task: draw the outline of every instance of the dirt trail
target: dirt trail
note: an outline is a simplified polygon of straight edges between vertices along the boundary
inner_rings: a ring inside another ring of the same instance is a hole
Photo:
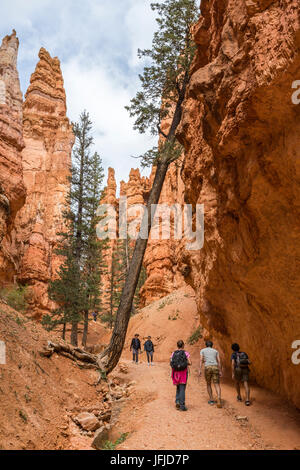
[[[208,405],[204,379],[199,380],[196,374],[199,357],[199,349],[204,345],[201,338],[192,346],[188,345],[189,338],[194,337],[199,321],[192,292],[188,290],[179,290],[145,308],[131,319],[121,362],[128,364],[128,375],[114,370],[121,382],[137,381],[128,399],[115,400],[113,411],[117,421],[111,432],[110,440],[115,441],[123,433],[130,433],[119,449],[300,449],[300,413],[293,407],[289,406],[280,398],[257,387],[252,390],[253,406],[248,408],[235,401],[235,393],[230,380],[222,384],[224,406],[221,410]],[[42,327],[0,302],[0,338],[5,338],[7,350],[7,364],[0,367],[0,449],[91,449],[92,437],[83,435],[69,416],[87,409],[97,409],[102,399],[94,385],[98,378],[97,371],[81,370],[69,359],[54,355],[49,359],[39,355],[48,339],[57,340],[56,333],[46,333]],[[183,339],[191,355],[193,363],[188,383],[186,403],[189,409],[185,413],[177,411],[174,404],[175,390],[170,378],[169,357],[178,339]],[[155,347],[155,365],[148,368],[144,352],[141,357],[142,363],[136,365],[132,363],[129,348],[131,338],[136,331],[142,339],[151,334]],[[102,346],[109,341],[111,331],[103,327],[100,322],[91,322],[89,339],[90,345]],[[248,418],[237,421],[237,416]]]
[[[191,290],[181,289],[143,309],[140,313],[131,319],[122,360],[128,364],[129,370],[127,379],[136,381],[135,391],[127,401],[122,405],[117,426],[113,430],[111,440],[117,439],[121,433],[130,433],[126,441],[117,449],[205,449],[300,449],[300,412],[275,395],[251,384],[252,406],[248,407],[236,401],[236,393],[231,380],[222,378],[222,394],[225,405],[222,409],[209,405],[204,376],[200,380],[197,374],[199,359],[199,349],[205,345],[201,338],[192,347],[187,343],[199,324],[195,301]],[[170,378],[169,357],[178,339],[183,339],[192,358],[193,363],[187,386],[186,397],[187,412],[181,412],[175,409],[175,389]],[[129,348],[131,338],[138,331],[142,341],[150,334],[155,345],[155,365],[151,367],[147,366],[145,352],[141,357],[142,362],[137,365],[132,363]],[[222,357],[223,362],[229,359]]]
[[[171,383],[169,366],[165,363],[157,363],[150,368],[145,362],[135,365],[131,361],[127,361],[129,368],[129,379],[137,381],[136,391],[126,403],[119,416],[119,422],[111,438],[116,440],[122,432],[130,432],[128,439],[117,449],[166,449],[170,450],[209,449],[291,449],[300,448],[300,420],[294,409],[287,406],[278,398],[258,388],[252,389],[253,405],[249,407],[235,401],[236,394],[232,386],[228,384],[222,384],[224,405],[223,410],[207,404],[207,392],[204,378],[198,379],[196,375],[196,370],[192,371],[188,383],[186,397],[187,412],[181,412],[175,409],[175,388]],[[236,417],[247,417],[240,420]]]

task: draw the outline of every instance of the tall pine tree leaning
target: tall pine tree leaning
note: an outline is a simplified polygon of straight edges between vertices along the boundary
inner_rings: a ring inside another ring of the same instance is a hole
[[[153,135],[157,135],[161,142],[158,148],[153,148],[144,155],[144,165],[155,164],[157,170],[147,205],[148,213],[148,234],[151,228],[151,206],[158,203],[167,170],[171,162],[180,156],[181,150],[176,140],[175,134],[181,119],[182,111],[182,105],[190,79],[190,69],[196,48],[191,35],[191,28],[198,18],[199,10],[195,0],[166,0],[161,3],[152,3],[150,7],[158,13],[157,19],[158,29],[153,36],[152,49],[138,50],[139,58],[147,58],[150,65],[145,66],[143,73],[140,77],[142,90],[131,100],[131,105],[127,108],[131,117],[135,117],[134,129],[142,133],[149,131]],[[99,366],[108,373],[113,370],[119,360],[124,344],[134,296],[148,240],[139,236],[137,240],[124,285],[112,335],[109,346],[98,358]],[[169,118],[171,122],[168,133],[164,133],[161,128],[162,120]]]

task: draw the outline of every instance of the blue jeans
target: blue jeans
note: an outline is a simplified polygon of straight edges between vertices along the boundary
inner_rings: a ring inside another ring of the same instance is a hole
[[[146,351],[148,363],[150,363],[150,358],[152,363],[153,359],[153,351]]]
[[[176,404],[179,403],[181,409],[185,407],[185,396],[186,384],[178,384],[176,387],[176,395],[175,402]]]
[[[134,349],[132,349],[133,355],[133,361],[138,362],[138,357],[139,351]]]

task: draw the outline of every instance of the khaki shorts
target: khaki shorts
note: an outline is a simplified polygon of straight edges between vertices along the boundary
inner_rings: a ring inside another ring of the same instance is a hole
[[[219,367],[217,366],[209,366],[205,367],[205,377],[207,384],[211,384],[211,381],[216,384],[218,384],[220,381],[220,376]]]
[[[249,380],[249,372],[250,372],[248,368],[235,368],[234,373],[235,380],[238,382],[248,382]]]

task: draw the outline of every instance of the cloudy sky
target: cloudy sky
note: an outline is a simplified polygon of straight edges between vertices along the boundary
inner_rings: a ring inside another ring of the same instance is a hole
[[[87,109],[90,113],[94,126],[95,149],[101,154],[105,168],[111,166],[115,168],[117,180],[127,179],[130,168],[139,166],[139,161],[130,157],[139,155],[156,143],[149,136],[141,135],[132,130],[132,123],[124,107],[135,94],[139,86],[138,74],[142,69],[142,63],[137,57],[137,49],[151,46],[152,37],[156,26],[154,15],[150,8],[150,0],[25,0],[1,0],[0,33],[1,37],[11,33],[12,28],[16,29],[20,42],[18,65],[22,90],[25,94],[32,73],[38,60],[38,50],[43,46],[54,56],[60,58],[65,84],[69,118],[75,122],[83,109]]]

